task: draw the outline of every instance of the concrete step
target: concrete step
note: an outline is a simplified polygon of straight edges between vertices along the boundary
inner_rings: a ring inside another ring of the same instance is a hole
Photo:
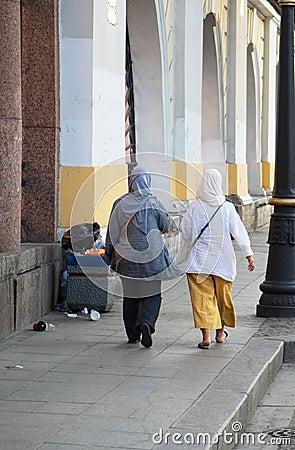
[[[243,439],[241,439],[235,449],[246,450],[250,448],[254,450],[262,450],[269,446],[274,450],[282,449],[291,450],[295,448],[295,398],[294,381],[295,365],[293,359],[293,363],[284,363],[277,375],[267,390],[265,395],[257,407],[248,425],[244,431]]]
[[[199,449],[209,449],[220,450],[233,448],[236,444],[240,431],[245,428],[270,384],[282,366],[284,354],[284,343],[280,340],[275,340],[263,337],[253,337],[219,374],[192,406],[173,425],[165,434],[160,444],[160,436],[157,436],[157,444],[154,448],[179,448],[179,444],[188,445],[197,444]]]

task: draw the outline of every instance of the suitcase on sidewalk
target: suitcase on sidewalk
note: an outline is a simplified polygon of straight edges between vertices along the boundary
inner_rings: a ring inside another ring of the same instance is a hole
[[[86,306],[89,310],[94,309],[100,312],[105,312],[110,311],[114,303],[114,299],[118,281],[118,277],[113,271],[112,273],[102,257],[98,256],[68,256],[66,262],[68,275],[66,297],[66,306],[73,311],[80,311]]]

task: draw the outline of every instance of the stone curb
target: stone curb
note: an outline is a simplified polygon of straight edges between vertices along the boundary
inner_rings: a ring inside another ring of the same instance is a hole
[[[285,341],[284,346],[284,363],[294,363],[295,361],[295,341]]]
[[[195,441],[195,445],[198,449],[215,450],[231,449],[236,445],[239,433],[245,431],[248,422],[256,407],[263,397],[269,385],[281,367],[284,354],[284,344],[282,340],[276,340],[260,337],[252,337],[247,344],[217,376],[208,388],[197,400],[193,406],[178,419],[168,431],[173,435],[179,433],[182,437],[187,436],[188,441],[193,434]],[[177,448],[180,446],[176,444],[168,448]],[[160,448],[156,444],[155,448]]]
[[[212,445],[207,448],[220,450],[233,448],[236,444],[227,442],[225,432],[230,433],[238,438],[238,433],[234,432],[241,424],[241,433],[246,431],[246,427],[254,412],[257,406],[264,396],[267,389],[282,366],[284,353],[284,345],[283,341],[253,337],[242,351],[231,362],[220,375],[227,380],[227,387],[229,390],[225,391],[224,399],[231,404],[233,413],[225,419],[220,429],[216,435],[221,434],[217,445]],[[236,400],[227,399],[226,394],[230,397],[230,392],[241,393],[240,402],[237,404]],[[231,439],[230,435],[227,441]]]

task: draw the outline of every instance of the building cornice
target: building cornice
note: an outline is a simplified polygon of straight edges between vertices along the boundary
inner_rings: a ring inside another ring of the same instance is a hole
[[[257,9],[265,18],[269,18],[274,17],[279,21],[280,21],[281,12],[281,8],[277,2],[278,1],[272,0],[249,0],[247,4],[251,5]]]
[[[281,13],[281,7],[279,5],[278,1],[274,0],[267,0],[276,10],[280,15]]]

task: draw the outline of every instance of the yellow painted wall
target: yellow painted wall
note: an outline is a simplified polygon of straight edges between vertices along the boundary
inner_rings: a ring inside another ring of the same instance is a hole
[[[107,225],[113,201],[128,191],[128,174],[127,165],[122,166],[113,166],[97,167],[94,174],[95,186],[94,209],[94,217],[96,221],[98,221],[101,226]]]
[[[173,161],[171,163],[171,177],[170,188],[172,197],[179,200],[190,200],[195,198],[197,189],[203,172],[203,168],[201,164],[191,164],[183,162]]]
[[[109,215],[114,200],[128,191],[128,177],[127,164],[122,166],[88,167],[80,167],[62,166],[60,170],[60,227],[67,228],[79,223],[98,221],[101,226],[107,226]]]
[[[275,163],[273,162],[262,162],[262,187],[268,189],[272,189],[274,185],[274,175]]]
[[[87,191],[81,188],[93,173],[93,168],[89,167],[83,167],[61,166],[60,171],[60,227],[70,227],[70,221],[73,205],[76,197],[82,189],[83,194],[85,195],[84,202],[81,202],[80,217],[81,218],[80,223],[87,222],[92,210],[92,202],[88,199],[92,199],[94,194],[94,187],[89,183],[87,186]]]
[[[233,194],[234,195],[241,196],[248,195],[248,191],[247,168],[247,164],[231,164],[227,163],[227,195]]]

